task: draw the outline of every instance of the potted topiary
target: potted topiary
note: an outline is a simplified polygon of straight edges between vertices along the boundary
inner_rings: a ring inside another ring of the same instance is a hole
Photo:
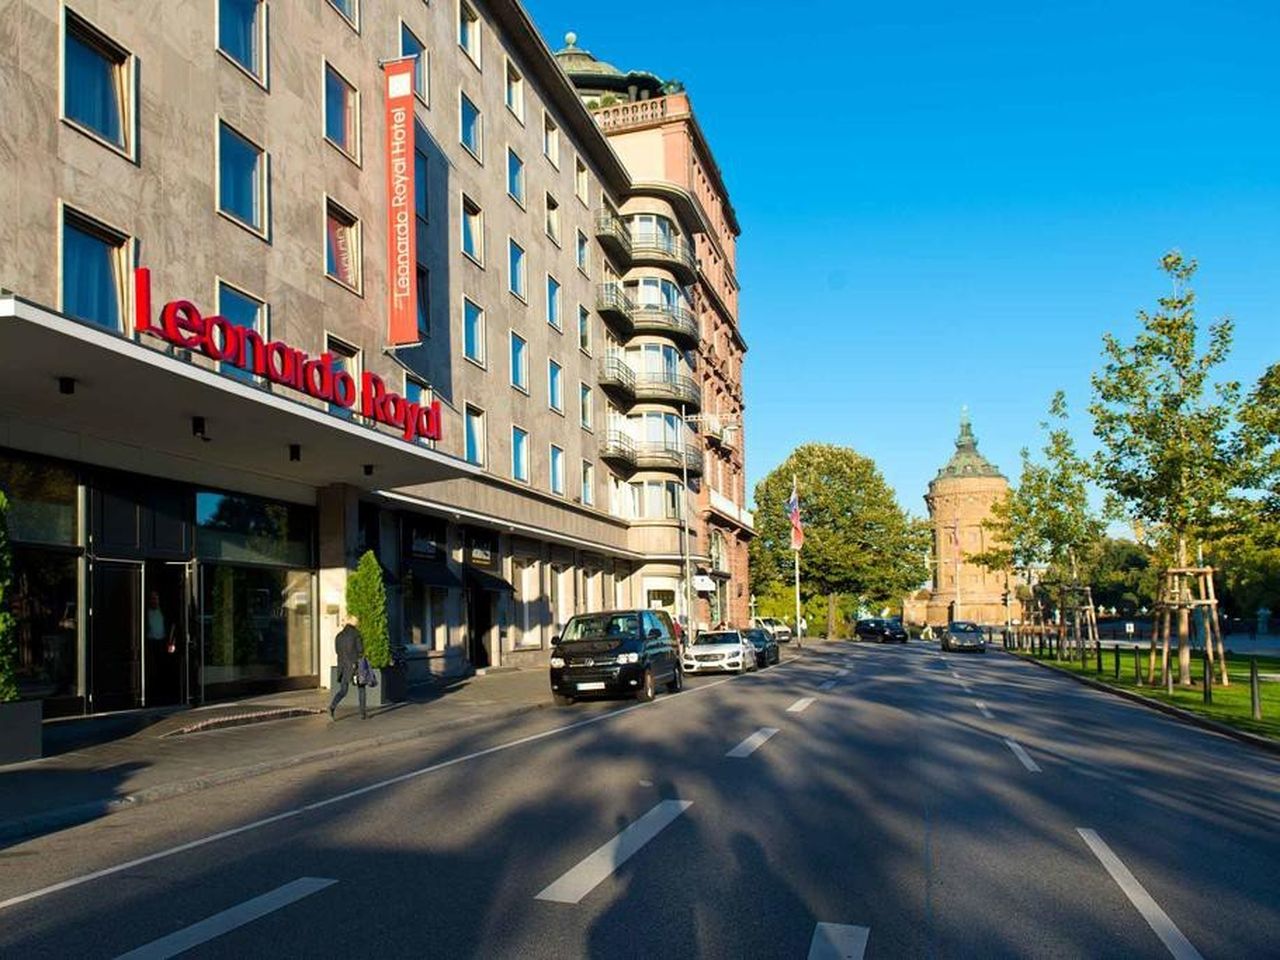
[[[348,576],[346,595],[348,612],[357,618],[366,657],[371,667],[378,671],[379,685],[367,691],[370,706],[404,701],[407,697],[407,664],[393,658],[388,626],[387,597],[382,568],[372,550],[362,554],[355,571]]]
[[[17,652],[16,625],[9,608],[12,579],[12,562],[9,548],[7,523],[8,501],[4,492],[0,489],[0,765],[38,758],[42,753],[42,702],[38,700],[20,700],[17,682]]]

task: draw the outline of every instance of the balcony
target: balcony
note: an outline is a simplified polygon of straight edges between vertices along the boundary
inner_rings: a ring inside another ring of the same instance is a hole
[[[636,392],[636,373],[621,355],[615,353],[607,355],[601,359],[598,380],[600,387],[615,394],[619,394],[629,399],[634,399]]]
[[[692,246],[682,237],[653,232],[631,232],[631,258],[633,266],[653,266],[668,269],[684,284],[693,284],[697,279],[697,262]]]
[[[636,333],[653,333],[669,336],[679,341],[683,347],[696,348],[700,342],[700,333],[697,321],[692,312],[680,306],[660,304],[639,304],[633,306],[630,318]]]
[[[596,292],[596,309],[604,319],[612,321],[629,333],[633,324],[633,314],[636,306],[625,291],[622,284],[617,282],[597,283]]]
[[[635,443],[628,434],[618,430],[609,430],[603,440],[600,453],[602,459],[618,464],[634,468],[637,464],[637,453]]]
[[[604,210],[597,214],[595,231],[597,239],[603,249],[624,266],[630,263],[632,241],[629,228],[621,219],[610,211]]]
[[[754,517],[752,512],[740,507],[730,498],[716,490],[709,489],[709,504],[712,511],[750,530],[754,530]]]
[[[687,413],[696,413],[701,407],[701,391],[698,383],[689,376],[663,373],[639,372],[634,374],[634,392],[636,400],[684,405]]]
[[[660,441],[635,443],[635,465],[641,469],[671,470],[677,472],[682,471],[682,452],[678,444]],[[702,452],[695,448],[689,448],[683,451],[683,464],[690,476],[700,476],[704,469]]]

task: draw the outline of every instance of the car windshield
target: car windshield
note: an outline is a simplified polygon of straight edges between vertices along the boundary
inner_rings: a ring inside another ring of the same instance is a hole
[[[969,622],[952,622],[948,629],[953,633],[975,633],[980,632],[978,627],[975,623]]]
[[[743,635],[756,646],[765,646],[768,642],[768,635],[762,630],[753,629],[745,631]]]
[[[566,627],[561,639],[565,642],[606,639],[631,639],[637,637],[639,630],[639,617],[634,613],[622,613],[618,614],[603,614],[574,617]]]
[[[884,625],[883,621],[876,619],[870,619],[862,622],[866,628],[879,629]]]
[[[731,644],[740,644],[741,640],[740,635],[735,631],[727,632],[706,632],[699,634],[697,638],[693,641],[694,645]]]

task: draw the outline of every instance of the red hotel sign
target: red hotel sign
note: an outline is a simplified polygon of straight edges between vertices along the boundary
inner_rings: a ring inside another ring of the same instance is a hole
[[[334,368],[335,355],[326,352],[315,358],[281,341],[265,341],[256,330],[236,324],[219,315],[203,316],[189,300],[170,301],[161,309],[157,324],[152,315],[150,269],[144,267],[135,269],[135,331],[156,337],[180,348],[198,351],[216,361],[233,364],[271,382],[285,386],[322,401],[358,411],[361,416],[399,430],[406,441],[442,439],[440,402],[435,400],[425,408],[387,389],[381,377],[365,370],[358,383],[347,371]]]
[[[417,296],[414,137],[414,73],[417,60],[411,57],[385,64],[385,102],[386,120],[389,305],[389,343],[394,346],[416,343],[420,340],[417,321]]]

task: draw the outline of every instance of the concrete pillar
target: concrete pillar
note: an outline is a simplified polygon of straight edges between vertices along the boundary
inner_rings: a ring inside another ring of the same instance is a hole
[[[345,594],[348,571],[353,568],[358,525],[359,489],[339,484],[323,488],[318,492],[317,505],[319,536],[319,618],[319,674],[321,687],[329,687],[331,667],[336,666],[334,639],[344,620],[346,612]]]

